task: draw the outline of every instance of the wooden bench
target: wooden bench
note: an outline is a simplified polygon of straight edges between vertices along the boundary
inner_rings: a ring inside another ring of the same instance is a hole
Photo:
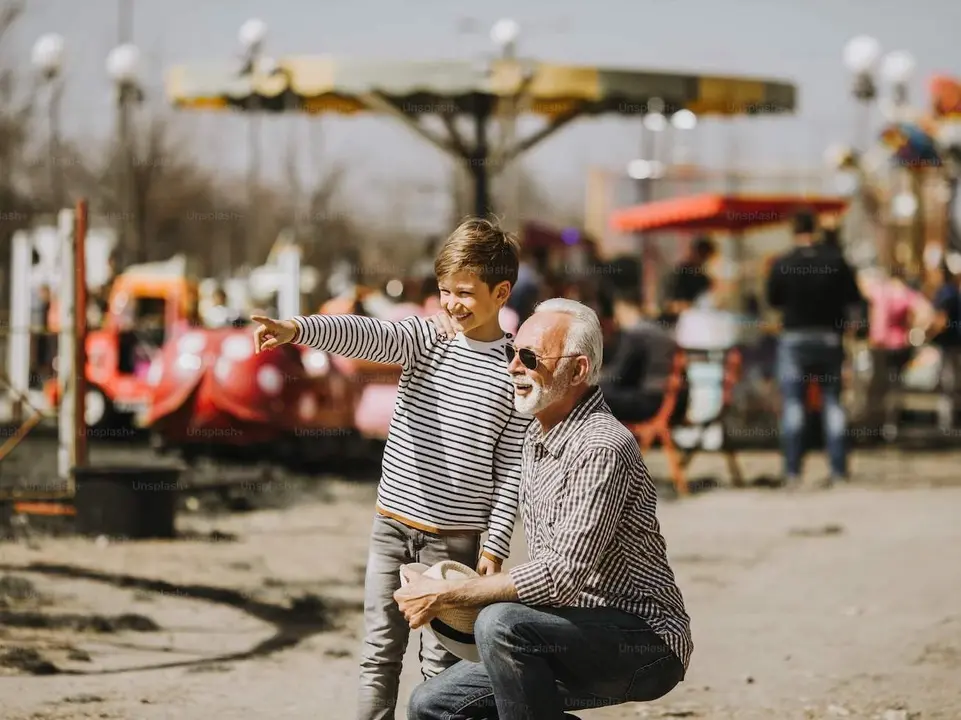
[[[689,387],[688,371],[690,364],[688,352],[681,350],[676,353],[662,404],[655,416],[644,422],[624,424],[635,437],[642,453],[649,450],[657,440],[666,456],[673,484],[679,495],[689,495],[687,470],[696,455],[703,452],[721,452],[725,457],[732,484],[738,487],[744,486],[743,476],[735,451],[723,443],[717,451],[697,447],[682,449],[677,446],[673,434],[677,428],[698,428],[702,433],[707,427],[724,421],[732,406],[734,390],[741,377],[742,355],[736,348],[724,351],[722,387],[722,399],[718,412],[711,417],[693,422],[686,419],[679,425],[672,422],[682,388]]]

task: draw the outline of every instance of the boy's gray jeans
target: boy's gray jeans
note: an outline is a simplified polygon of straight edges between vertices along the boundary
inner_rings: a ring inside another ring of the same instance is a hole
[[[365,637],[361,651],[358,720],[394,720],[402,665],[411,629],[392,596],[400,586],[399,568],[402,564],[420,562],[429,566],[448,559],[476,568],[480,549],[480,533],[471,531],[439,535],[418,530],[378,513],[373,522],[365,583]],[[421,630],[420,658],[422,674],[425,681],[458,662],[457,658],[444,649],[430,630]]]

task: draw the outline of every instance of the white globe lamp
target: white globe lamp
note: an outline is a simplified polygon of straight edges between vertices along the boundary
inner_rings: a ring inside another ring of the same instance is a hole
[[[32,63],[44,74],[52,77],[58,73],[62,65],[64,53],[64,38],[55,32],[41,36],[35,43],[32,50]]]
[[[265,23],[258,18],[251,18],[242,25],[239,31],[239,41],[244,48],[249,51],[263,44],[267,33],[267,27]]]
[[[491,32],[491,40],[499,47],[503,48],[516,42],[520,32],[520,25],[514,20],[509,18],[505,18],[497,21],[492,27]]]
[[[881,47],[879,42],[872,37],[862,35],[852,38],[845,46],[843,55],[845,64],[852,73],[859,74],[869,73],[874,69],[881,55]]]
[[[889,82],[896,85],[902,85],[910,81],[916,66],[916,62],[913,56],[906,51],[894,51],[885,56],[882,62],[881,72],[883,77]]]
[[[138,48],[131,44],[125,44],[115,48],[109,53],[106,63],[107,72],[112,79],[119,84],[130,84],[136,82],[140,64],[140,54]]]

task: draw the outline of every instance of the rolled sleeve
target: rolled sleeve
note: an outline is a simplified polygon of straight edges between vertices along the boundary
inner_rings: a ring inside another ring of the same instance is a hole
[[[552,584],[550,573],[546,563],[539,561],[532,561],[527,563],[513,567],[508,571],[517,591],[519,602],[531,606],[550,605]]]

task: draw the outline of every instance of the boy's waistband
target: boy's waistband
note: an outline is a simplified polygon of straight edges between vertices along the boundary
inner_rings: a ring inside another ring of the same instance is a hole
[[[398,514],[386,510],[378,505],[377,510],[380,515],[394,520],[419,531],[441,536],[465,536],[480,535],[482,531],[474,529],[441,529],[417,522]]]

